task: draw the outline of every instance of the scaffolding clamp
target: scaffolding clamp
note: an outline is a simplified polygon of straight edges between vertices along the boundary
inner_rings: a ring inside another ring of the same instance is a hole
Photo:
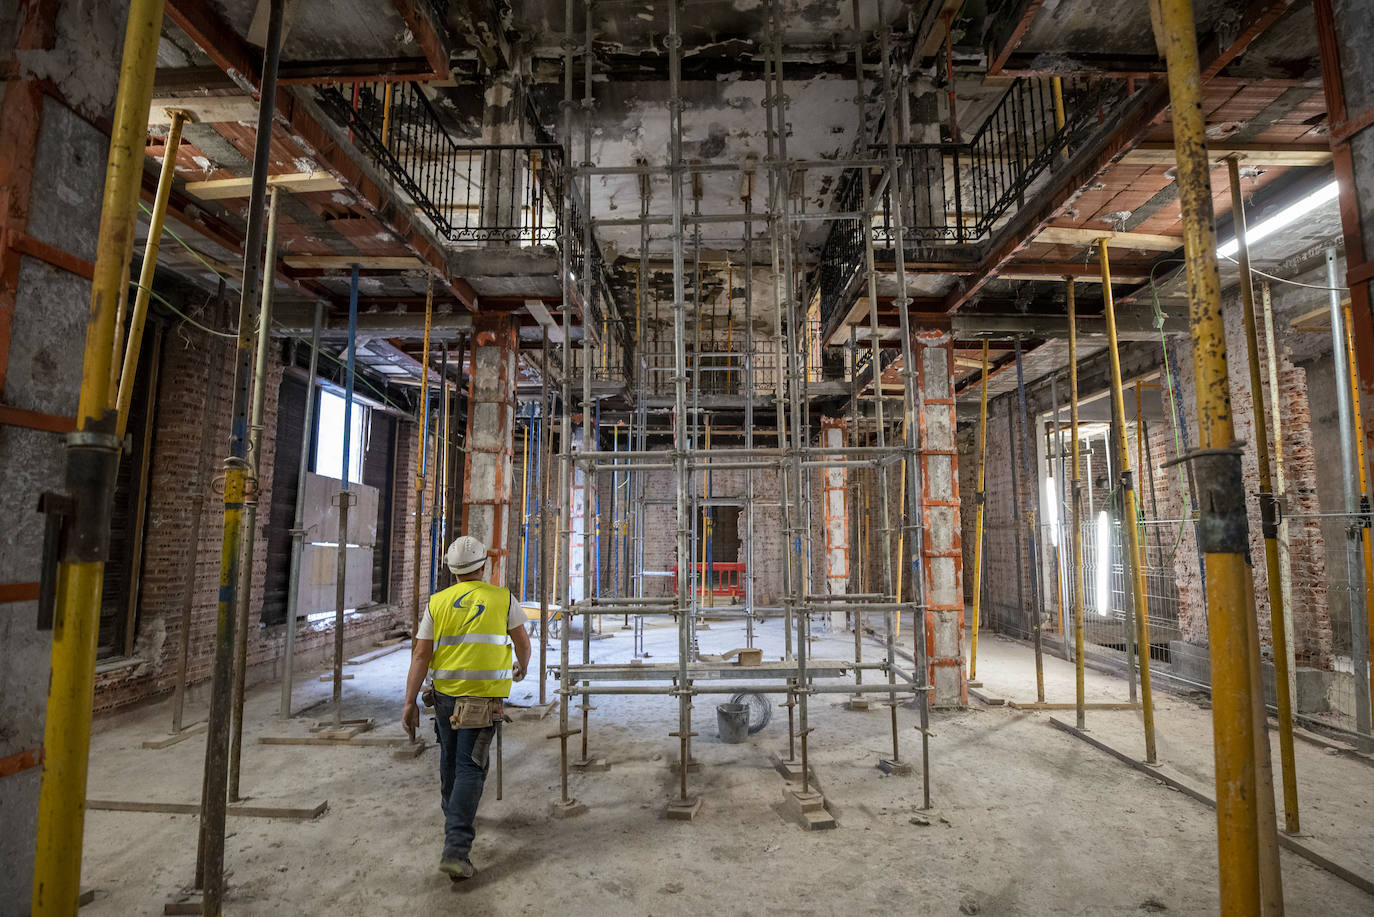
[[[1249,533],[1241,459],[1243,442],[1236,441],[1226,448],[1198,448],[1189,450],[1179,458],[1163,463],[1161,468],[1192,462],[1193,477],[1199,498],[1200,513],[1197,525],[1198,546],[1204,554],[1242,554],[1247,553]]]
[[[1279,527],[1285,511],[1283,500],[1270,492],[1260,491],[1258,498],[1263,536],[1267,541],[1278,538]]]
[[[65,532],[74,514],[74,501],[64,493],[45,492],[40,495],[37,510],[45,516],[45,523],[41,560],[37,623],[37,630],[48,631],[53,630],[56,602],[58,563],[64,551]]]

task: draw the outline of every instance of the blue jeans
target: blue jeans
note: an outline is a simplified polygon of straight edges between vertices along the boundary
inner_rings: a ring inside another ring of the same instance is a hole
[[[456,698],[435,691],[435,726],[440,752],[441,808],[445,817],[444,859],[468,859],[475,835],[474,822],[489,767],[489,754],[495,727],[476,729],[454,729],[449,722],[454,711]]]

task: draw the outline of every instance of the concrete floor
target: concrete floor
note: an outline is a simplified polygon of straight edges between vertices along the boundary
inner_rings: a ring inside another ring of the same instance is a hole
[[[501,915],[893,914],[1215,914],[1217,906],[1214,815],[1209,809],[1050,726],[1046,715],[982,707],[933,716],[931,748],[932,811],[920,812],[920,777],[886,777],[874,765],[891,750],[886,707],[865,714],[842,709],[840,697],[819,696],[812,701],[812,761],[839,828],[807,833],[781,813],[784,782],[768,762],[770,752],[786,750],[785,709],[744,745],[724,745],[716,739],[712,698],[698,702],[694,754],[704,765],[690,785],[705,801],[694,823],[668,821],[663,807],[675,792],[676,704],[660,697],[602,697],[592,717],[591,749],[612,764],[608,773],[572,774],[572,792],[590,811],[566,822],[548,815],[559,786],[555,719],[517,722],[505,730],[505,799],[484,798],[473,857],[479,876],[456,887],[434,869],[441,843],[436,752],[399,762],[389,749],[257,745],[260,735],[305,735],[320,706],[284,724],[276,716],[278,690],[266,685],[248,695],[243,787],[254,804],[304,806],[328,800],[329,812],[312,823],[230,817],[227,856],[230,914],[408,915],[446,910]],[[155,915],[193,875],[196,817],[95,811],[88,814],[83,882],[100,890],[83,915]],[[162,704],[103,722],[93,742],[89,797],[188,802],[198,800],[203,736],[156,752],[139,744],[165,733],[170,714]],[[1336,812],[1348,811],[1342,842],[1371,856],[1368,766],[1306,750],[1300,759],[1311,829],[1334,837]],[[1374,897],[1286,852],[1283,861],[1289,915],[1374,913]],[[399,701],[409,654],[403,651],[354,668],[355,679],[345,683],[345,716],[376,716],[380,735],[399,735]],[[1160,746],[1169,759],[1210,779],[1208,714],[1188,701],[1160,696]],[[1034,694],[1032,655],[1023,645],[985,635],[980,642],[979,675],[990,692],[1030,701]],[[1129,713],[1089,715],[1094,732],[1126,748],[1140,737]],[[625,661],[632,656],[631,637],[606,622],[612,638],[592,642],[595,662]],[[699,636],[703,653],[744,644],[741,625],[717,623]],[[1070,668],[1056,659],[1046,665],[1049,699],[1072,700]],[[647,630],[650,661],[672,661],[676,632],[662,625]],[[852,634],[817,639],[815,656],[841,659],[853,653]],[[1089,673],[1090,697],[1124,697],[1124,683],[1111,675]],[[917,755],[916,712],[899,709],[903,754]],[[774,657],[782,651],[781,626],[761,624],[758,645]],[[298,707],[330,695],[313,674],[298,685]],[[537,686],[527,679],[512,700],[526,703]]]

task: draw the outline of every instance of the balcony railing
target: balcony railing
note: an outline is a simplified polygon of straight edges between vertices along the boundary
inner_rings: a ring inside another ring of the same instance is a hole
[[[318,99],[332,117],[349,129],[352,140],[378,164],[445,238],[457,242],[501,241],[531,245],[556,243],[560,233],[559,204],[561,199],[562,149],[558,144],[460,144],[454,139],[420,85],[412,82],[349,84],[319,88]]]

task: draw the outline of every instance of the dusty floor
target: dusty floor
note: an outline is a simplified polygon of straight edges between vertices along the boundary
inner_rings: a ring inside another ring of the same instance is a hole
[[[785,710],[745,745],[725,745],[716,740],[712,698],[697,704],[695,756],[705,765],[690,783],[705,803],[692,824],[665,820],[664,805],[674,792],[676,706],[659,697],[599,697],[592,720],[591,751],[612,764],[608,773],[572,774],[572,794],[590,807],[585,815],[564,822],[548,815],[559,789],[554,720],[517,722],[505,731],[505,799],[497,803],[490,780],[479,818],[475,879],[456,887],[434,869],[441,841],[436,752],[397,762],[389,749],[257,745],[259,735],[304,734],[322,706],[283,724],[276,716],[278,689],[267,685],[249,695],[243,787],[254,803],[302,806],[328,800],[329,811],[313,823],[230,817],[227,850],[230,914],[406,915],[451,912],[499,915],[848,914],[1211,914],[1217,912],[1214,815],[1209,809],[1048,725],[1048,716],[987,707],[933,717],[931,746],[933,810],[920,813],[920,777],[885,777],[873,765],[891,749],[886,710],[847,712],[837,696],[819,696],[812,702],[812,759],[839,829],[806,833],[779,812],[784,783],[767,758],[786,747]],[[194,816],[89,812],[83,883],[100,889],[89,915],[155,915],[193,875],[196,832]],[[158,751],[141,749],[141,741],[165,734],[169,714],[162,705],[105,722],[93,743],[90,798],[197,801],[203,737]],[[1299,748],[1311,830],[1338,833],[1369,862],[1371,771],[1366,765]],[[1289,915],[1374,914],[1374,898],[1287,852],[1283,861]],[[409,654],[400,652],[351,669],[357,677],[345,685],[345,716],[377,716],[381,735],[399,735],[399,701]],[[1160,745],[1166,757],[1210,782],[1208,713],[1181,699],[1160,695]],[[1024,646],[984,636],[978,672],[988,691],[1033,700],[1032,656]],[[1090,715],[1089,726],[1122,746],[1140,739],[1131,713]],[[717,623],[700,635],[704,653],[744,644],[741,627]],[[628,631],[593,643],[594,661],[628,660],[633,653]],[[1056,659],[1046,665],[1050,699],[1072,700],[1071,669]],[[670,661],[677,636],[670,628],[648,630],[649,661]],[[851,634],[817,640],[816,656],[843,659],[854,650]],[[1125,696],[1123,681],[1090,672],[1090,697]],[[903,754],[918,754],[915,710],[900,709]],[[759,645],[775,657],[781,650],[781,627],[774,621],[760,628]],[[329,694],[313,674],[297,688],[298,708]],[[538,687],[529,680],[515,689],[515,702]]]

